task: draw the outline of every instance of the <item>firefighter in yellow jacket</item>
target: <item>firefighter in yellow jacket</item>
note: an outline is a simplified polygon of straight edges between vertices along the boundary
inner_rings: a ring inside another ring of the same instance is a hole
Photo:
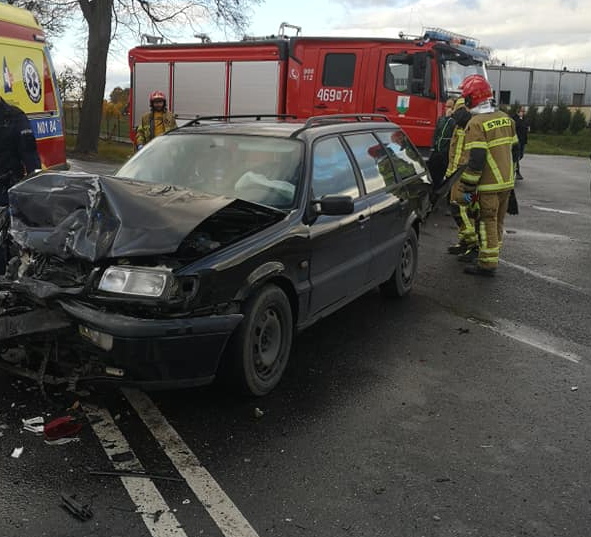
[[[460,191],[459,181],[452,185],[450,196],[450,212],[458,227],[458,243],[448,247],[448,253],[461,256],[460,260],[469,260],[474,252],[478,250],[478,237],[475,227],[475,213],[477,209],[477,204],[468,204],[464,202],[463,195]],[[449,148],[449,164],[445,174],[448,179],[455,173],[459,166],[466,164],[467,155],[464,151],[465,128],[471,116],[465,105],[465,100],[461,97],[455,101],[452,116],[456,122]]]
[[[514,186],[514,165],[518,155],[518,143],[514,121],[503,112],[494,110],[492,103],[492,90],[488,82],[481,75],[471,75],[462,82],[462,96],[472,116],[465,129],[464,150],[467,154],[467,166],[460,179],[460,189],[466,202],[473,202],[476,198],[480,204],[479,237],[479,250],[477,263],[466,267],[463,272],[475,275],[494,276],[499,262],[499,254],[502,242],[504,217],[507,211],[510,193]]]
[[[177,127],[176,121],[173,114],[167,111],[166,104],[166,96],[160,91],[154,91],[149,95],[150,111],[142,116],[140,124],[137,128],[136,135],[136,147],[139,150],[147,143],[154,138]]]

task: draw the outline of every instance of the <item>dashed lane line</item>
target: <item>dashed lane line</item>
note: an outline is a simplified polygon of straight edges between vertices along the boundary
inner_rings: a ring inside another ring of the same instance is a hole
[[[564,359],[574,363],[579,364],[584,356],[591,357],[591,349],[575,343],[552,336],[540,330],[503,319],[497,319],[492,323],[473,318],[468,318],[468,321],[499,334],[547,353]]]
[[[140,391],[128,388],[122,388],[123,393],[176,468],[208,512],[225,537],[259,537],[257,533],[235,505],[211,475],[202,465],[177,432],[172,427],[147,395]]]
[[[499,262],[504,265],[520,271],[531,276],[541,279],[545,281],[584,295],[591,297],[591,290],[577,286],[554,277],[546,275],[523,266],[501,259]]]
[[[136,510],[141,516],[152,537],[188,537],[179,522],[156,487],[152,480],[144,478],[121,476],[121,481],[132,501],[136,506]],[[113,419],[108,410],[85,405],[90,423],[104,450],[111,461],[115,470],[123,471],[144,472],[144,468]],[[100,418],[100,420],[94,420],[93,416]],[[118,460],[118,456],[123,456],[122,460]]]

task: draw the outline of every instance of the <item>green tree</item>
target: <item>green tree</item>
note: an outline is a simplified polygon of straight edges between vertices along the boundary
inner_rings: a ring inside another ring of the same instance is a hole
[[[526,120],[532,132],[538,132],[540,129],[540,116],[537,106],[530,106],[527,111],[525,115]]]
[[[30,9],[39,15],[46,13],[60,13],[55,30],[56,33],[64,29],[64,20],[73,18],[81,12],[87,29],[87,61],[84,76],[86,84],[80,116],[80,126],[75,150],[84,153],[97,153],[103,100],[104,96],[108,53],[112,42],[120,35],[130,33],[138,37],[147,30],[164,38],[178,30],[181,25],[196,30],[195,20],[203,24],[210,21],[224,29],[229,28],[237,33],[246,30],[252,7],[259,4],[263,0],[9,0],[12,4]],[[53,31],[46,21],[47,32]]]
[[[512,117],[516,115],[521,107],[521,105],[518,101],[510,106],[509,111],[507,112],[510,117]]]
[[[564,103],[560,103],[553,113],[552,118],[552,130],[559,134],[563,134],[568,128],[570,124],[571,120],[571,112]]]
[[[576,110],[572,117],[570,125],[570,131],[574,134],[576,134],[582,130],[586,127],[586,117],[581,110]]]
[[[539,129],[542,133],[546,134],[552,129],[553,117],[553,105],[546,105],[543,109],[540,115],[539,124]]]

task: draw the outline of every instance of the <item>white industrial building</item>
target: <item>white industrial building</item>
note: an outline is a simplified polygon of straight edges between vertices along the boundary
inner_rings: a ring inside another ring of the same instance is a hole
[[[517,103],[529,106],[533,105],[539,106],[564,104],[570,108],[591,108],[591,72],[572,72],[565,69],[560,71],[547,69],[512,67],[501,65],[489,65],[487,68],[489,80],[492,86],[498,104],[509,105]]]

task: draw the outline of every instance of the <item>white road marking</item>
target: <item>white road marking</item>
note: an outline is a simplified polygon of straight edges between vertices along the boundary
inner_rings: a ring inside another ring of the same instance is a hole
[[[591,296],[591,290],[577,286],[550,276],[546,275],[523,266],[501,259],[499,262],[504,265],[508,266],[531,276],[533,276],[548,282],[585,295]]]
[[[534,209],[541,211],[559,213],[557,214],[572,215],[580,215],[580,213],[571,211],[555,209],[551,208],[539,206],[535,205],[530,206]]]
[[[123,393],[172,462],[176,468],[208,512],[225,537],[258,537],[257,533],[211,475],[203,466],[178,434],[171,426],[146,394],[133,389],[123,388]]]
[[[122,476],[120,479],[136,507],[152,537],[188,537],[179,522],[154,484],[151,479]],[[103,448],[116,470],[141,472],[145,470],[111,416],[108,410],[85,405],[93,429]],[[118,461],[116,456],[127,455],[126,460]],[[102,420],[92,423],[92,415],[99,417]]]
[[[569,341],[554,337],[537,329],[502,319],[495,320],[493,324],[473,318],[469,318],[468,321],[499,334],[528,345],[550,354],[567,360],[574,363],[580,363],[582,356],[591,356],[591,349]]]

